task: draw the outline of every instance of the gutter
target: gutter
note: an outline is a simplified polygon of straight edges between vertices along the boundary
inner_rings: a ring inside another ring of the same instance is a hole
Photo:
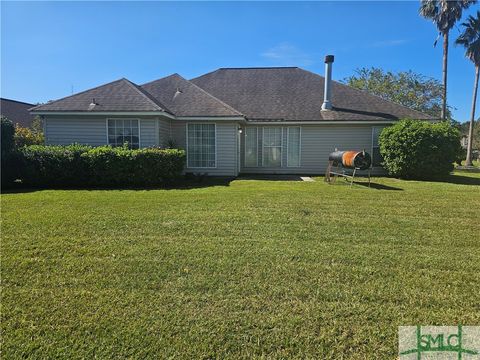
[[[247,121],[247,124],[256,125],[340,125],[344,124],[353,125],[355,124],[360,125],[373,125],[390,124],[394,124],[400,120],[388,120],[366,121],[344,121],[340,120],[334,121],[325,121],[319,120],[321,121],[257,121]]]
[[[247,121],[245,117],[241,116],[223,117],[199,117],[193,116],[191,117],[181,116],[175,118],[176,120],[191,121],[212,121],[216,120],[221,121],[241,121],[245,122]]]
[[[194,121],[215,121],[213,120],[222,121],[246,121],[246,118],[242,116],[217,116],[219,117],[211,116],[188,116],[176,117],[175,115],[165,112],[160,111],[152,112],[79,112],[43,111],[31,111],[30,114],[35,115],[40,115],[44,116],[53,115],[60,115],[64,116],[68,115],[83,116],[156,116],[161,115],[175,120]]]
[[[72,115],[83,116],[87,115],[89,116],[93,115],[98,116],[117,116],[121,115],[132,116],[140,116],[161,115],[173,119],[177,118],[175,116],[169,113],[161,111],[143,112],[76,112],[46,111],[31,111],[30,114],[35,115],[40,115],[44,116],[53,115]]]

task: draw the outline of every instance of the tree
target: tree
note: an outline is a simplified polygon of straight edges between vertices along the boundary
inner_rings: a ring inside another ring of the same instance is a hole
[[[477,11],[476,17],[472,16],[468,17],[466,22],[462,23],[463,31],[457,39],[455,43],[462,46],[466,49],[465,56],[472,61],[475,67],[475,76],[473,92],[472,104],[470,121],[468,135],[468,142],[466,158],[466,165],[471,167],[472,163],[473,131],[474,129],[475,110],[479,78],[480,58],[480,11]]]
[[[356,69],[354,75],[344,79],[343,82],[352,87],[363,90],[383,98],[430,115],[437,118],[442,105],[442,100],[443,86],[438,80],[426,77],[420,74],[411,71],[395,73],[385,71],[379,68],[371,67],[373,68],[362,68]],[[447,118],[452,117],[448,106],[446,112]]]
[[[454,26],[457,21],[461,18],[463,10],[467,8],[477,0],[421,0],[420,11],[419,9],[420,15],[433,21],[439,31],[439,35],[443,35],[443,87],[441,115],[441,119],[446,119],[447,113],[447,69],[449,32]],[[436,44],[435,40],[434,47]]]
[[[3,189],[11,186],[13,182],[16,178],[18,166],[14,143],[14,137],[15,129],[13,124],[10,120],[3,116],[2,115],[0,119],[1,125],[1,169],[1,188]]]
[[[0,119],[1,123],[1,152],[2,156],[14,150],[14,138],[15,128],[13,124],[10,120],[3,116],[2,115]]]

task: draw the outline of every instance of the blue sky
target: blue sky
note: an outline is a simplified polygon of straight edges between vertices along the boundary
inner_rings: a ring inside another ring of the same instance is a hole
[[[139,84],[174,73],[190,78],[221,67],[276,66],[299,66],[323,75],[324,69],[323,59],[326,54],[335,54],[333,79],[340,80],[352,74],[355,68],[375,66],[392,71],[412,70],[440,80],[442,55],[441,42],[434,48],[433,43],[437,35],[434,25],[418,16],[418,1],[390,2],[356,2],[5,2],[1,3],[1,96],[34,103],[60,98],[89,88],[124,77]],[[474,72],[473,64],[465,59],[463,50],[452,45],[450,49],[448,99],[457,120],[464,121],[469,119]],[[479,8],[476,4],[464,15],[471,14]],[[451,43],[460,31],[453,29]]]

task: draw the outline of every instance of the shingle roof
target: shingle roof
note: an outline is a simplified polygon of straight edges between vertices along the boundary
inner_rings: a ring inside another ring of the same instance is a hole
[[[10,120],[15,124],[17,123],[23,127],[27,127],[31,126],[34,116],[29,113],[28,109],[35,105],[32,104],[18,101],[4,98],[1,98],[0,107],[0,111],[1,115],[6,117]]]
[[[174,74],[145,84],[140,86],[163,104],[177,116],[242,116],[242,114],[189,81],[177,74]]]
[[[338,121],[367,120],[389,120],[409,117],[419,119],[432,119],[430,116],[334,81],[332,83],[332,99],[333,109],[329,111],[321,111],[324,93],[324,78],[314,73],[298,68],[223,68],[190,80],[195,84],[244,114],[250,120],[324,121],[334,120]]]
[[[32,111],[93,112],[117,112],[126,111],[149,112],[164,111],[179,116],[215,117],[236,116],[244,116],[251,121],[281,120],[286,121],[377,121],[393,120],[408,117],[418,119],[434,119],[430,116],[334,81],[332,83],[332,98],[333,110],[322,111],[324,87],[324,77],[296,67],[287,68],[222,68],[189,81],[176,74],[139,86],[124,78],[104,85],[33,108]]]
[[[151,111],[168,111],[168,109],[152,96],[143,89],[126,79],[124,78],[118,80],[54,101],[33,108],[32,111],[63,111],[100,112],[111,111],[115,112],[126,111],[153,112]],[[95,101],[95,106],[92,106],[93,101]]]

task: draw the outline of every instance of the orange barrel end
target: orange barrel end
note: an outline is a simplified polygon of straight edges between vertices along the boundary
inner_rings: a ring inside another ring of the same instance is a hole
[[[356,155],[360,152],[356,151],[345,151],[343,154],[342,159],[342,163],[344,167],[349,168],[355,168],[355,159]]]

